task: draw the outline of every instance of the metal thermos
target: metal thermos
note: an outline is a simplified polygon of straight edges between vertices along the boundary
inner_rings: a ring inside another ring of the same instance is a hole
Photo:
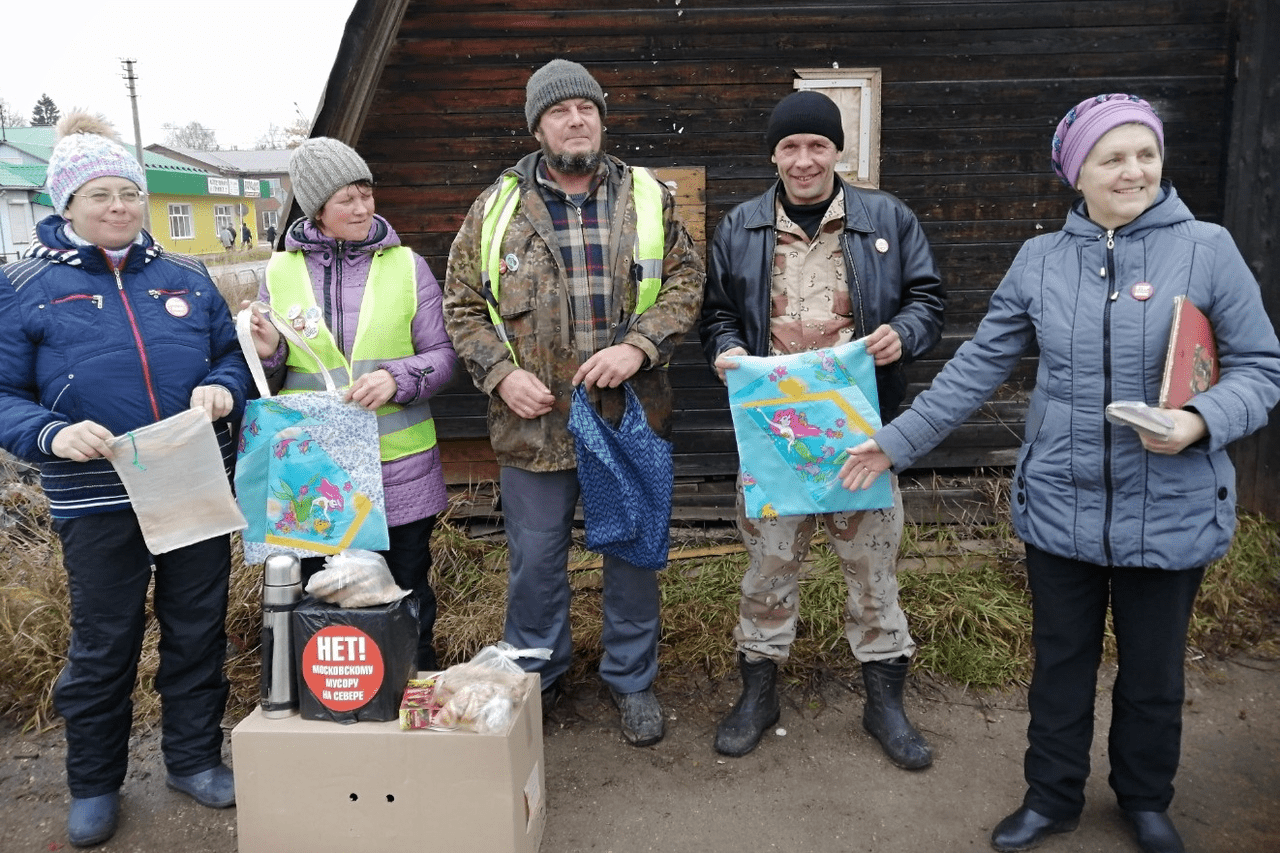
[[[265,718],[283,718],[297,713],[299,705],[291,640],[291,615],[302,595],[301,565],[298,557],[292,554],[279,553],[268,556],[264,565],[261,684],[260,704]]]

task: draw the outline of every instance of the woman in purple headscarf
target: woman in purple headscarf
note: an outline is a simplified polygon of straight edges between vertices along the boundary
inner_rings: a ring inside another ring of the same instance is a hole
[[[1256,281],[1224,228],[1197,221],[1162,174],[1165,151],[1162,122],[1149,103],[1133,95],[1110,94],[1087,99],[1070,110],[1057,127],[1052,146],[1052,166],[1062,182],[1079,193],[1061,230],[1026,242],[997,290],[978,330],[906,412],[855,449],[842,472],[847,488],[863,487],[886,469],[906,469],[959,425],[1004,381],[1022,356],[1038,345],[1039,365],[1011,490],[1014,528],[1025,543],[1033,610],[1034,669],[1028,700],[1031,716],[1024,765],[1027,789],[1022,806],[995,826],[991,844],[999,851],[1030,850],[1051,834],[1073,830],[1082,811],[1092,737],[1096,683],[1109,607],[1119,653],[1108,743],[1111,788],[1142,849],[1151,853],[1178,853],[1185,848],[1168,815],[1180,750],[1186,631],[1205,567],[1228,550],[1235,526],[1235,476],[1225,445],[1260,428],[1280,395],[1280,345],[1264,310]],[[1112,423],[1105,418],[1106,405],[1119,401],[1158,403],[1176,296],[1183,296],[1209,316],[1217,343],[1221,380],[1165,414],[1170,426],[1167,435]]]

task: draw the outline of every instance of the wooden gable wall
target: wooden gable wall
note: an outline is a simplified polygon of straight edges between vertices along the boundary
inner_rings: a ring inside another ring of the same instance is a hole
[[[1228,227],[1262,287],[1263,302],[1274,326],[1280,316],[1280,50],[1280,10],[1274,0],[1236,0],[1236,26],[1241,38],[1235,64],[1239,80],[1231,117],[1231,143],[1223,225]],[[1231,447],[1237,471],[1237,493],[1242,506],[1280,521],[1280,491],[1275,487],[1280,471],[1280,414],[1273,410],[1270,425]]]
[[[992,292],[1023,240],[1059,228],[1074,194],[1059,185],[1049,169],[1049,140],[1067,107],[1098,92],[1134,92],[1150,100],[1166,121],[1166,172],[1198,217],[1221,222],[1232,36],[1228,0],[1114,0],[1101,7],[1092,0],[997,0],[957,2],[822,0],[797,5],[714,0],[359,0],[347,31],[363,25],[370,40],[399,21],[382,55],[340,57],[334,73],[377,73],[327,126],[344,127],[378,179],[378,207],[443,280],[449,245],[469,205],[486,185],[535,145],[523,121],[524,85],[531,71],[557,56],[587,65],[608,94],[607,142],[610,152],[641,166],[699,168],[705,173],[706,235],[730,207],[766,189],[775,177],[761,138],[772,105],[793,89],[794,69],[803,67],[882,68],[881,185],[915,209],[932,243],[950,295],[944,342],[911,368],[912,390],[919,391],[976,326]],[[714,380],[691,334],[671,369],[678,388],[677,474],[731,476],[737,466],[723,390]],[[1021,434],[1025,395],[1036,368],[1030,357],[997,396],[920,465],[937,468],[1011,464]],[[484,401],[465,379],[432,403],[446,448],[485,445]]]

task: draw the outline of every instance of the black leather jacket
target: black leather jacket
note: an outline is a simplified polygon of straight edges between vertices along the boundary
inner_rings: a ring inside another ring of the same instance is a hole
[[[940,276],[921,225],[907,206],[889,193],[850,186],[837,177],[845,198],[845,227],[840,237],[854,315],[856,337],[862,337],[887,322],[901,337],[903,355],[899,361],[876,369],[882,421],[889,422],[904,398],[906,385],[904,365],[928,352],[940,339],[946,298]],[[755,356],[769,356],[772,268],[775,245],[775,198],[781,187],[777,182],[769,191],[732,209],[717,226],[708,259],[706,289],[699,327],[703,351],[710,364],[725,350],[739,345]]]

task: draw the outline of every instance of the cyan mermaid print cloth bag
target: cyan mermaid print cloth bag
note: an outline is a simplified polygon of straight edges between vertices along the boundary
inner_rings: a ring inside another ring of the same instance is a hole
[[[264,303],[257,302],[237,315],[238,336],[261,397],[248,402],[241,430],[234,482],[237,500],[249,526],[243,532],[245,563],[261,563],[271,553],[291,552],[301,556],[324,556],[352,548],[377,551],[389,548],[381,469],[378,428],[375,413],[343,400],[343,393],[321,367],[326,389],[272,396],[249,329],[250,311],[273,311]],[[310,352],[308,344],[284,321],[274,323],[291,344]]]
[[[740,356],[737,369],[726,370],[730,408],[737,442],[746,515],[750,518],[814,514],[882,508],[893,505],[890,478],[882,475],[868,490],[845,490],[837,475],[847,456],[846,449],[859,444],[881,427],[874,364],[861,338],[836,347],[772,357]]]

